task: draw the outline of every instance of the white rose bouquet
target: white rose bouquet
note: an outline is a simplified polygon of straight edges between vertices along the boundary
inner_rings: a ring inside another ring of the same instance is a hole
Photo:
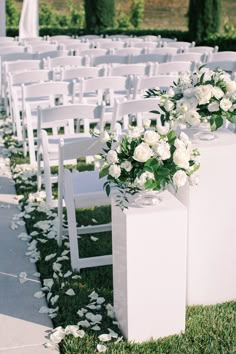
[[[163,126],[159,126],[155,129],[139,127],[130,127],[124,135],[116,136],[112,133],[102,132],[99,138],[107,145],[102,154],[96,157],[95,163],[100,170],[100,177],[107,176],[107,180],[104,185],[105,190],[108,196],[112,187],[116,187],[119,192],[117,196],[117,205],[124,209],[124,201],[128,202],[127,194],[133,195],[139,191],[150,190],[164,190],[170,183],[176,189],[184,185],[188,181],[194,185],[197,179],[194,173],[199,167],[199,151],[193,148],[191,142],[186,134],[182,132],[178,138],[174,131],[170,130],[169,123],[167,123]]]
[[[160,107],[163,112],[155,112],[160,114],[162,122],[166,121],[185,124],[188,126],[197,126],[202,122],[206,123],[209,122],[213,132],[223,125],[224,118],[225,119],[232,123],[236,124],[236,82],[231,79],[229,74],[220,69],[217,69],[213,71],[202,66],[197,72],[180,74],[176,83],[165,93],[157,89],[148,90],[145,97],[160,96]]]

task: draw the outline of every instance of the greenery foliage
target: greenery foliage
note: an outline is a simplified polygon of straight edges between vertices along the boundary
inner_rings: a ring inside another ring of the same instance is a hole
[[[219,31],[220,27],[221,17],[221,0],[190,0],[189,7],[189,29],[191,40],[195,40],[196,42],[200,42],[206,38],[210,35],[215,33]]]
[[[107,28],[112,28],[114,25],[115,8],[115,4],[114,0],[85,0],[84,4],[85,8],[85,15],[86,29],[95,32],[95,33],[99,31],[103,30]]]
[[[140,28],[142,24],[144,13],[144,0],[133,0],[131,7],[131,14],[130,21],[132,25],[136,28]]]
[[[6,22],[7,26],[18,26],[19,22],[20,15],[16,7],[14,0],[6,0]]]

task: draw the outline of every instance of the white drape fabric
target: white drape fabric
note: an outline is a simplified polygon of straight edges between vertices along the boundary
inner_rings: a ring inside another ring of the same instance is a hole
[[[39,28],[38,21],[38,0],[24,0],[23,2],[20,20],[19,27],[19,37],[22,38],[32,37],[36,37],[39,35],[38,30],[39,32],[38,26]]]

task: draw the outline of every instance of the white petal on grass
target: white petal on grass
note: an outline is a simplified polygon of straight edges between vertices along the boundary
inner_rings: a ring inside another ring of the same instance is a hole
[[[43,306],[39,309],[39,313],[40,313],[44,314],[49,313],[49,308],[45,306]]]
[[[47,295],[47,301],[48,303],[52,295],[52,292],[49,292]]]
[[[58,263],[53,263],[53,271],[56,272],[60,272],[62,265]]]
[[[78,325],[68,325],[67,327],[66,325],[65,331],[66,335],[72,334],[70,335],[72,335],[76,338],[81,337],[79,338],[83,338],[85,334],[86,333],[82,330],[80,330]]]
[[[50,341],[53,343],[58,344],[63,340],[65,336],[65,332],[64,329],[61,329],[54,331],[55,332],[50,335]]]
[[[29,280],[27,278],[27,273],[25,272],[21,272],[19,275],[19,280],[22,285],[24,283]]]
[[[24,226],[25,224],[26,223],[22,220],[18,220],[17,223],[19,226]]]
[[[53,313],[57,312],[59,309],[58,305],[56,308],[49,308],[48,313],[52,314]]]
[[[59,298],[59,295],[55,295],[54,297],[51,297],[50,301],[53,306],[58,300]]]
[[[99,335],[98,339],[102,342],[106,342],[110,341],[112,337],[111,336],[110,334],[102,334],[100,335]]]
[[[93,304],[89,304],[91,305],[87,305],[86,307],[92,310],[96,310],[97,308],[97,306]]]
[[[36,231],[34,231],[29,234],[32,236],[37,236],[38,234],[38,232]]]
[[[70,288],[71,289],[68,289],[65,293],[66,295],[71,296],[75,296],[75,294],[74,290]]]
[[[82,277],[78,275],[74,275],[73,277],[72,275],[72,279],[80,279]]]
[[[115,344],[119,343],[120,342],[123,340],[123,336],[119,337],[118,338],[114,343]]]
[[[89,312],[87,313],[86,313],[85,317],[89,320],[94,324],[99,323],[102,321],[102,315],[98,314],[94,315],[93,313]]]
[[[98,221],[96,219],[92,218],[92,222],[94,223],[98,223]]]
[[[49,240],[45,239],[38,238],[37,240],[40,242],[44,244],[48,242],[48,241]]]
[[[107,348],[105,345],[101,344],[97,344],[97,350],[99,353],[102,352],[106,352]]]
[[[45,296],[45,294],[41,291],[37,291],[34,295],[34,297],[39,298],[41,298]]]
[[[47,315],[52,319],[56,317],[57,317],[57,313],[54,313]]]
[[[54,254],[47,255],[45,258],[45,260],[46,262],[56,257],[57,253],[52,253]]]
[[[89,297],[91,301],[96,300],[98,298],[98,294],[94,291],[87,296]]]
[[[64,278],[66,278],[72,275],[73,273],[71,271],[67,271],[64,275]]]
[[[95,242],[99,239],[98,238],[94,236],[90,236],[90,239]]]
[[[110,334],[112,338],[118,338],[118,334],[112,330],[113,329],[108,328],[109,334]]]
[[[96,325],[90,328],[95,331],[100,331],[101,329],[102,328],[98,325]]]
[[[65,256],[70,253],[70,250],[64,250],[61,254],[61,256]]]
[[[103,304],[105,302],[105,298],[101,297],[98,297],[96,301],[98,302],[96,303],[100,305]]]
[[[49,278],[48,279],[44,279],[43,281],[43,285],[48,288],[51,289],[54,283],[53,279]]]
[[[89,322],[87,320],[84,320],[80,321],[76,324],[79,326],[86,327],[84,328],[89,328],[91,326]]]
[[[86,312],[87,314],[88,310],[87,309],[81,308],[81,309],[77,311],[77,314],[81,317],[83,317]]]

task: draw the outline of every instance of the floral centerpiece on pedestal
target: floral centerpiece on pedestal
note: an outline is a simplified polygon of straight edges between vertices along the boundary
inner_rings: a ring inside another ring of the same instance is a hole
[[[213,71],[202,66],[197,72],[180,74],[178,79],[170,89],[164,93],[157,89],[148,90],[145,97],[160,96],[160,108],[165,113],[160,112],[162,121],[168,121],[174,123],[180,123],[185,124],[188,126],[198,126],[201,122],[210,124],[212,131],[216,130],[223,125],[224,118],[225,119],[232,123],[236,124],[236,82],[231,79],[229,74],[220,69],[217,69]]]
[[[107,176],[107,180],[104,185],[105,190],[108,196],[112,187],[116,187],[117,192],[117,205],[123,208],[128,200],[128,194],[132,195],[140,191],[159,191],[165,189],[170,183],[176,189],[184,185],[189,181],[192,184],[196,184],[197,180],[195,172],[199,167],[199,151],[193,148],[191,142],[186,134],[182,132],[179,137],[170,128],[168,123],[163,126],[158,126],[155,130],[149,127],[151,121],[146,121],[146,127],[130,127],[123,135],[117,136],[113,133],[103,132],[99,135],[102,142],[106,144],[103,153],[95,158],[95,163],[100,170],[100,177]]]

